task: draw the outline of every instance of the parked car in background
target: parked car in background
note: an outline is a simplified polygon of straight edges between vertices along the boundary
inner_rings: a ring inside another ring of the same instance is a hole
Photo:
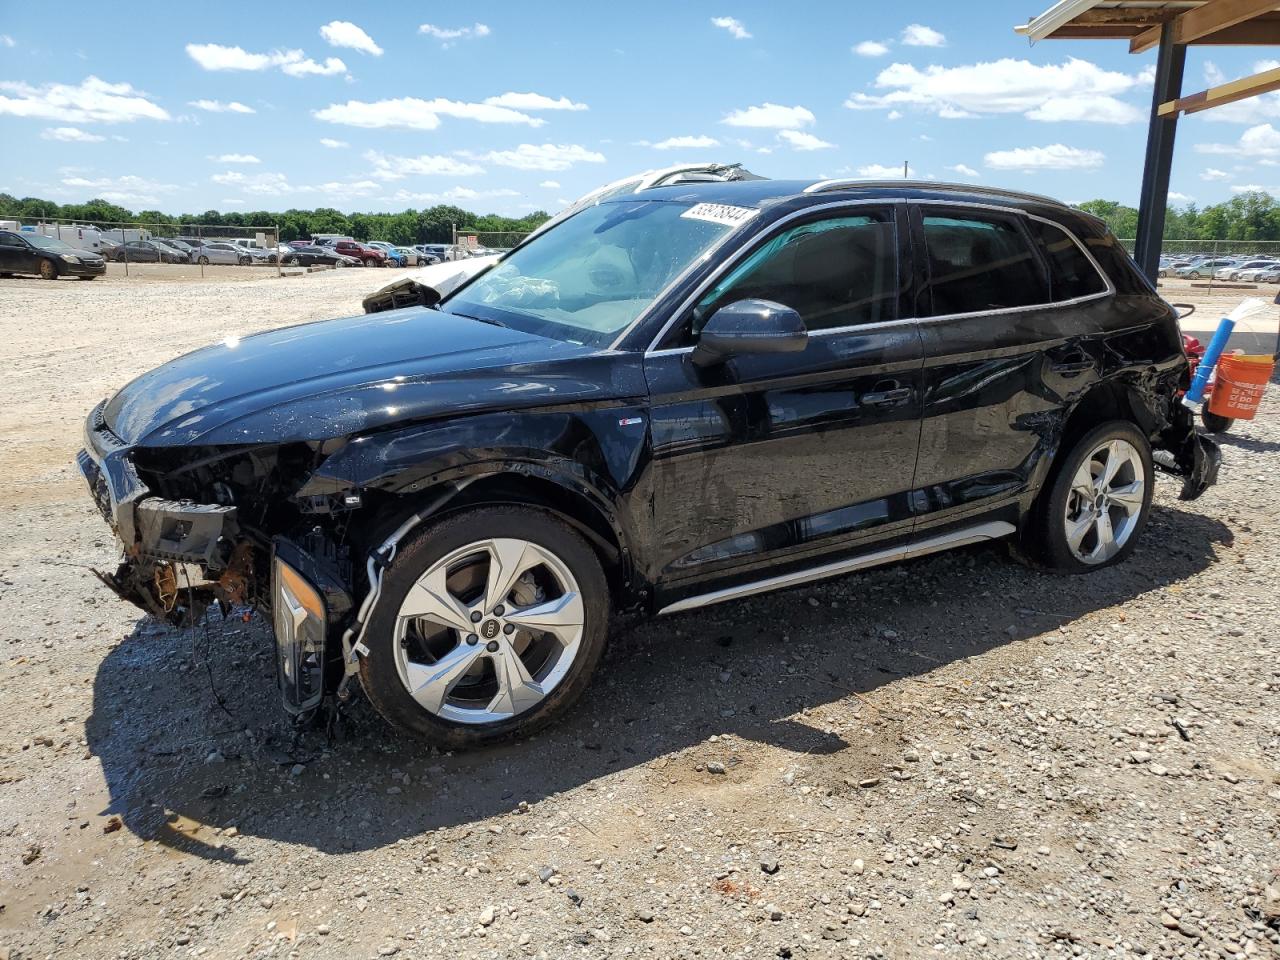
[[[183,249],[173,242],[156,238],[150,242],[162,248],[162,252],[168,252],[172,257],[164,262],[180,263],[185,264],[190,262],[189,252]]]
[[[1229,258],[1212,258],[1198,261],[1188,266],[1176,268],[1174,272],[1174,276],[1185,279],[1206,279],[1213,278],[1217,271],[1225,267],[1230,267],[1234,265],[1235,261]]]
[[[74,247],[62,240],[34,233],[0,230],[0,277],[18,274],[33,274],[47,280],[53,280],[61,276],[74,276],[87,281],[106,273],[105,259],[98,253]]]
[[[302,714],[358,678],[373,706],[397,728],[449,750],[530,734],[575,703],[600,664],[614,611],[663,616],[801,584],[827,599],[826,578],[980,542],[1010,538],[1047,568],[1081,574],[1124,561],[1139,543],[1150,512],[1157,467],[1181,477],[1182,498],[1195,499],[1216,480],[1220,454],[1176,395],[1189,370],[1175,310],[1155,292],[1102,221],[1047,198],[983,187],[890,181],[733,181],[638,189],[579,208],[431,305],[295,326],[212,345],[143,374],[89,412],[79,464],[92,497],[124,546],[122,566],[104,579],[123,597],[175,624],[200,624],[208,605],[255,603],[275,629],[276,674],[287,709]]]
[[[1280,264],[1274,261],[1264,265],[1242,269],[1236,279],[1246,282],[1254,282],[1271,283],[1280,282]]]
[[[1233,281],[1241,280],[1241,274],[1246,270],[1271,267],[1276,266],[1273,261],[1261,259],[1247,259],[1237,261],[1232,264],[1221,267],[1215,274],[1215,279]]]
[[[384,266],[387,261],[387,255],[385,251],[353,240],[345,239],[328,240],[323,245],[331,248],[344,255],[357,258],[367,267],[373,267]]]
[[[413,247],[405,246],[398,246],[392,249],[404,259],[403,265],[408,266],[418,266],[425,265],[428,261],[427,256]]]
[[[450,261],[458,259],[455,247],[449,244],[424,244],[417,248],[437,258],[438,262]]]
[[[174,238],[158,238],[161,242],[186,254],[193,262],[195,257],[191,256],[196,252],[196,248],[190,244],[182,240]]]
[[[420,265],[430,265],[436,263],[442,262],[444,258],[442,254],[438,252],[434,252],[429,245],[423,244],[419,244],[412,247],[420,256]]]
[[[135,263],[189,263],[189,257],[184,253],[159,241],[153,240],[134,240],[126,243],[118,254],[119,259]]]
[[[283,255],[283,264],[294,266],[330,265],[336,267],[363,266],[362,260],[338,252],[332,248],[309,245],[293,248],[288,253]]]
[[[252,265],[253,259],[247,251],[235,244],[228,241],[205,241],[200,247],[197,254],[196,262],[202,265],[214,264],[235,265]]]

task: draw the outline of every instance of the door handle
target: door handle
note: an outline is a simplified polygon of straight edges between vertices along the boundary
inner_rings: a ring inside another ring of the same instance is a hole
[[[910,387],[900,387],[883,391],[864,393],[859,400],[863,406],[882,407],[899,405],[908,401],[913,393]]]

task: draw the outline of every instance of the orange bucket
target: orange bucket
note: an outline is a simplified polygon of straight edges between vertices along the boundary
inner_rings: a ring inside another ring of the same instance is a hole
[[[1216,379],[1209,405],[1210,412],[1229,419],[1252,420],[1262,399],[1265,387],[1274,373],[1275,363],[1274,357],[1262,355],[1237,355],[1223,355],[1219,360],[1215,372]]]

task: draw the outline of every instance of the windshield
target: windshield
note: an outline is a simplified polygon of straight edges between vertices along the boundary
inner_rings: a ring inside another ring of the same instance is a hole
[[[22,233],[23,238],[36,247],[53,251],[71,251],[75,249],[68,244],[58,239],[32,233]]]
[[[507,326],[536,335],[592,345],[609,343],[626,327],[685,269],[754,212],[745,209],[648,200],[605,203],[591,206],[530,241],[442,304],[442,310]]]

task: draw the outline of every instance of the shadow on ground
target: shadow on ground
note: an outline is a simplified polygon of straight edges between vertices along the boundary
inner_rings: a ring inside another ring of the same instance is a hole
[[[133,833],[209,858],[236,860],[234,841],[220,847],[210,828],[234,825],[242,833],[334,852],[375,848],[440,827],[471,823],[703,743],[710,735],[727,733],[801,754],[831,754],[852,746],[795,718],[805,710],[1011,644],[1192,576],[1215,562],[1217,548],[1233,542],[1227,526],[1186,509],[1155,506],[1143,542],[1127,563],[1079,579],[1043,574],[1012,563],[997,544],[973,548],[636,626],[616,634],[596,682],[567,718],[531,740],[462,756],[435,756],[420,744],[395,735],[358,696],[328,735],[324,728],[295,732],[280,710],[269,636],[260,621],[209,622],[205,628],[182,633],[145,620],[105,658],[95,678],[94,711],[87,724],[88,747],[102,764],[115,812]],[[214,750],[225,760],[205,762]]]

